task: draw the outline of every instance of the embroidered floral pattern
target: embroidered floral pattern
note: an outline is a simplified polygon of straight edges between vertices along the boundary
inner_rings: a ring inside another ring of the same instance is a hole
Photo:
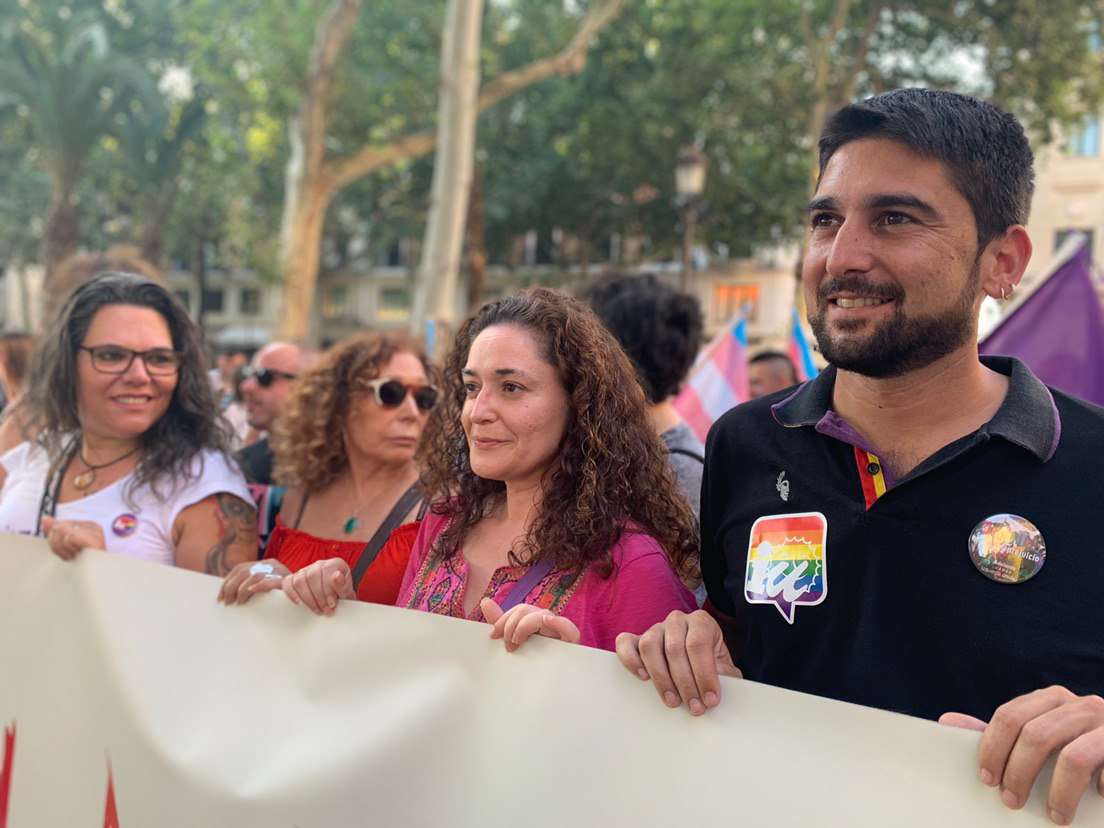
[[[411,596],[405,607],[475,621],[485,621],[477,600],[470,615],[465,615],[463,608],[469,568],[461,553],[442,558],[437,555],[427,555],[414,580]],[[538,583],[525,597],[523,602],[560,614],[572,595],[581,579],[571,572],[553,571]],[[505,566],[495,570],[481,598],[489,597],[500,603],[505,599],[514,584],[522,578],[527,570],[525,566]]]

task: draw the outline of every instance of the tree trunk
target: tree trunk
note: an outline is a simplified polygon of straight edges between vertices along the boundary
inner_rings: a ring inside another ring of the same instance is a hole
[[[319,21],[311,54],[306,89],[299,111],[289,122],[290,153],[285,183],[285,199],[280,238],[280,259],[283,276],[283,308],[278,334],[282,339],[304,342],[311,333],[310,319],[319,268],[319,256],[326,211],[336,191],[325,165],[325,144],[329,110],[329,102],[337,64],[349,40],[363,0],[334,0]]]
[[[141,257],[160,272],[164,267],[165,244],[165,230],[174,206],[176,197],[176,190],[175,186],[161,193],[154,199],[149,200],[144,206],[143,212],[145,219],[138,236],[138,245]]]
[[[325,217],[333,194],[325,179],[320,163],[309,164],[301,119],[293,118],[289,127],[291,150],[287,166],[284,211],[282,220],[280,257],[284,278],[282,288],[282,314],[277,336],[287,341],[306,342],[311,333],[311,313],[314,306]]]
[[[279,335],[297,341],[307,337],[319,266],[318,261],[325,210],[339,191],[381,168],[422,157],[433,151],[439,138],[439,130],[423,130],[400,137],[387,145],[366,145],[349,157],[325,159],[325,129],[333,70],[347,42],[363,0],[335,0],[319,21],[306,93],[298,116],[292,123],[292,157],[289,161],[281,239],[281,266],[284,288],[284,301]],[[550,77],[576,75],[584,69],[590,42],[621,12],[626,0],[604,0],[587,11],[572,39],[562,51],[496,77],[477,95],[476,112],[480,112],[525,89]],[[315,217],[303,214],[312,203]]]
[[[304,194],[292,218],[288,238],[289,244],[284,258],[283,313],[278,335],[281,339],[298,342],[306,342],[311,334],[311,313],[314,306],[319,266],[319,253],[322,243],[325,218],[331,196],[324,188],[315,187]]]
[[[202,234],[198,234],[195,239],[192,267],[198,294],[196,309],[196,324],[200,329],[205,331],[205,320],[204,295],[207,289],[206,240]]]
[[[9,270],[15,274],[18,284],[22,321],[21,328],[25,331],[30,332],[36,330],[39,326],[34,321],[30,287],[28,283],[29,278],[25,262],[20,262],[17,267]]]
[[[49,324],[58,309],[75,286],[58,284],[58,266],[77,251],[79,243],[79,215],[75,197],[75,183],[54,177],[45,230],[41,246],[44,271],[42,286],[42,324]]]
[[[484,202],[483,177],[481,170],[477,165],[473,172],[470,194],[466,227],[466,233],[468,253],[468,296],[467,307],[469,313],[474,313],[481,304],[485,285],[487,259]]]
[[[438,136],[429,210],[414,307],[413,324],[420,328],[427,313],[454,329],[456,320],[456,295],[466,207],[469,199],[473,166],[479,83],[479,60],[483,0],[449,0],[445,27],[442,38],[441,81],[437,123]]]

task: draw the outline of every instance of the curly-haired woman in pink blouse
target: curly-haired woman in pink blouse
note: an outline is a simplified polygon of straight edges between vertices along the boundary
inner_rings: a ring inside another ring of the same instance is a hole
[[[617,633],[644,630],[674,610],[692,610],[696,605],[686,585],[696,582],[697,524],[673,480],[664,447],[648,423],[644,396],[626,355],[589,309],[561,292],[537,289],[488,304],[462,326],[446,365],[442,398],[430,418],[419,452],[424,484],[433,505],[419,530],[400,592],[397,605],[495,625],[492,632],[511,650],[535,633],[612,650]],[[338,597],[350,597],[346,566],[328,560],[296,583],[285,578],[284,589],[292,600],[321,612],[332,612]]]

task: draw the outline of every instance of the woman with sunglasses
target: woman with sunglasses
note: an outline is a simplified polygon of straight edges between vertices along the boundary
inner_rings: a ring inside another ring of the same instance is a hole
[[[648,421],[644,396],[627,357],[595,315],[578,301],[556,291],[537,289],[488,304],[461,327],[445,368],[442,401],[430,419],[420,456],[432,508],[421,524],[397,602],[399,606],[493,624],[492,635],[512,650],[536,633],[613,651],[618,633],[645,629],[674,610],[692,611],[697,605],[687,586],[696,582],[697,525],[667,462],[666,451]],[[353,597],[343,565],[323,561],[308,575],[284,579],[283,590],[291,600],[319,613],[333,613],[338,598]]]
[[[37,350],[27,401],[38,435],[0,456],[0,531],[45,535],[55,553],[68,560],[85,547],[223,576],[236,564],[256,555],[255,512],[245,481],[228,456],[230,436],[220,418],[205,370],[201,333],[175,298],[159,284],[134,275],[107,272],[82,285],[66,301]]]
[[[423,352],[414,344],[396,335],[364,334],[343,341],[329,350],[315,366],[300,374],[272,431],[276,479],[287,486],[262,562],[238,567],[225,580],[218,599],[227,603],[244,603],[254,594],[280,586],[280,578],[299,572],[318,560],[335,559],[347,568],[356,595],[363,600],[394,604],[416,530],[422,501],[414,457],[426,420],[439,395],[430,382],[430,366]]]

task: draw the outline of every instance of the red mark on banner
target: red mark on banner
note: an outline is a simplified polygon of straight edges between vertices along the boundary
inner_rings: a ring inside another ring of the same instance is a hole
[[[110,762],[108,762],[108,778],[107,795],[105,809],[104,828],[120,828],[113,786],[113,777]]]
[[[2,765],[0,771],[0,828],[6,828],[8,824],[8,815],[16,733],[15,722],[4,728],[4,749]]]

